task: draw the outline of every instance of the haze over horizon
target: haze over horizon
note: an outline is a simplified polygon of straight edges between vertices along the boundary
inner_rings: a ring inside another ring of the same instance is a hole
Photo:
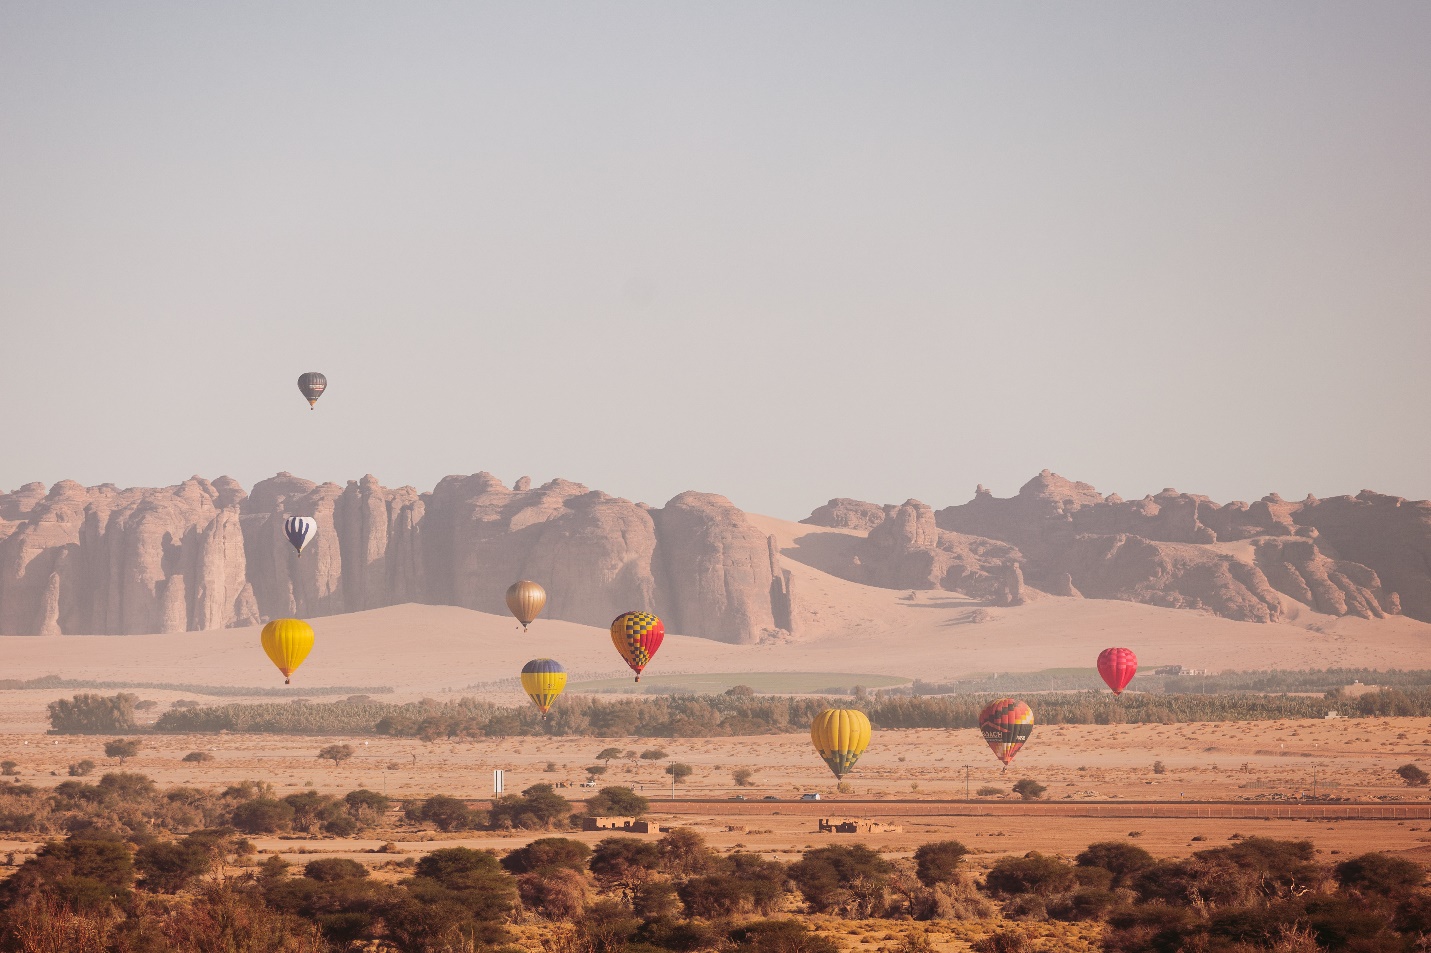
[[[0,490],[35,480],[155,486],[229,473],[248,487],[280,470],[338,483],[365,474],[427,490],[446,474],[490,470],[506,481],[562,477],[657,506],[687,488],[722,493],[745,510],[798,519],[830,497],[963,503],[980,482],[1006,497],[1044,467],[1132,499],[1171,485],[1221,501],[1378,491],[1431,498],[1427,356],[1431,344],[1431,4],[1125,4],[1053,9],[985,4],[457,7],[6,4],[0,11],[0,321],[5,349]],[[327,373],[331,389],[310,414],[293,381],[307,369]]]

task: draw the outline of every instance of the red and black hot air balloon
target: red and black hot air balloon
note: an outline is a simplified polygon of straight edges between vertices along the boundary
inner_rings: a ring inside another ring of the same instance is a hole
[[[628,611],[617,617],[610,627],[613,644],[636,675],[635,680],[639,682],[641,672],[657,651],[664,638],[664,626],[660,619],[652,613],[639,611]]]
[[[1097,660],[1097,667],[1100,675],[1116,696],[1120,695],[1137,672],[1137,658],[1132,650],[1120,647],[1111,647],[1102,651]]]

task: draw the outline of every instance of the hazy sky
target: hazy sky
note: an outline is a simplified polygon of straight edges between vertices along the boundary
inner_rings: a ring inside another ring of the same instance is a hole
[[[248,485],[279,470],[340,482],[366,474],[427,489],[449,472],[567,478],[654,505],[687,488],[722,492],[744,508],[797,519],[833,495],[942,505],[967,500],[979,481],[1006,496],[1045,466],[1131,498],[1169,485],[1226,499],[1381,491],[1431,497],[1431,2],[917,3],[72,3],[0,2],[0,488],[36,480],[155,485],[229,473]],[[306,369],[326,372],[331,389],[310,414],[294,383]]]

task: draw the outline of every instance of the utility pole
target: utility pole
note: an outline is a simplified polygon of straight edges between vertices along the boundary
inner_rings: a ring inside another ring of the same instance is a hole
[[[970,800],[970,766],[966,764],[965,766],[966,776],[966,801]]]

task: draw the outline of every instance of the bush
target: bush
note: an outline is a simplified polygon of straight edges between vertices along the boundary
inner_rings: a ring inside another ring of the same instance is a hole
[[[127,901],[134,876],[134,858],[130,846],[116,836],[89,831],[70,835],[64,842],[50,841],[21,866],[3,886],[4,893],[10,901],[48,891],[77,912],[98,911]]]
[[[668,753],[661,749],[648,749],[640,754],[640,759],[645,760],[660,760],[668,757]]]
[[[266,797],[259,797],[241,804],[234,808],[232,815],[231,822],[237,830],[250,834],[267,834],[291,830],[295,813],[294,808],[285,802]]]
[[[58,700],[47,705],[52,729],[58,733],[101,733],[130,730],[136,726],[134,714],[138,696],[122,692],[111,697],[92,693],[75,694],[71,700]]]
[[[72,777],[81,777],[90,775],[94,771],[96,766],[94,761],[88,759],[84,759],[68,766],[68,775]]]
[[[1030,940],[1020,933],[1009,930],[1001,930],[973,942],[970,948],[973,953],[1030,953],[1034,948]]]
[[[736,942],[735,951],[739,953],[840,953],[841,948],[832,941],[812,933],[806,925],[794,919],[757,921],[732,930],[729,937]]]
[[[951,840],[923,844],[913,853],[916,864],[916,876],[921,883],[928,887],[938,884],[949,884],[958,881],[960,863],[969,852],[967,847],[958,841]]]
[[[212,761],[213,757],[210,753],[202,751],[196,751],[186,754],[181,760],[185,763],[202,763]]]
[[[518,795],[503,796],[494,800],[490,813],[490,823],[493,829],[515,829],[534,830],[547,829],[567,823],[571,812],[571,805],[549,784],[541,783],[526,788]]]
[[[1150,853],[1142,848],[1119,841],[1093,843],[1074,859],[1079,868],[1103,869],[1111,875],[1110,885],[1114,887],[1127,886],[1138,873],[1156,864]]]
[[[732,778],[736,786],[741,787],[749,786],[754,773],[752,769],[743,767],[735,769],[732,773]]]
[[[841,912],[856,918],[868,917],[883,906],[884,894],[892,868],[878,853],[863,845],[842,845],[807,850],[801,860],[789,867],[789,876],[813,912]]]
[[[1040,798],[1046,792],[1046,787],[1032,779],[1024,778],[1014,784],[1012,790],[1024,800],[1031,800]]]
[[[501,859],[501,866],[513,874],[524,874],[554,868],[565,868],[583,873],[593,851],[583,842],[567,838],[548,837],[538,839],[525,846],[511,851]]]
[[[618,786],[603,787],[596,795],[586,800],[587,815],[596,816],[627,816],[638,818],[649,811],[649,800],[637,794],[628,787]]]
[[[16,776],[18,773],[18,762],[11,760],[0,761],[0,776]]]
[[[1409,786],[1417,787],[1427,785],[1431,780],[1431,776],[1414,764],[1406,764],[1397,769],[1395,773]]]
[[[1077,883],[1073,867],[1061,858],[1043,855],[1037,852],[1030,852],[1023,857],[1005,857],[997,861],[989,871],[985,879],[986,888],[992,893],[1003,896],[1017,896],[1025,894],[1047,896],[1072,890]]]
[[[681,782],[693,774],[693,768],[689,765],[681,763],[673,763],[664,768],[664,773],[673,778],[677,782]]]
[[[114,739],[104,744],[104,754],[108,757],[119,759],[121,766],[128,758],[137,756],[143,745],[142,741],[135,739]]]
[[[1344,889],[1353,890],[1376,899],[1398,899],[1411,893],[1425,881],[1426,875],[1422,867],[1413,861],[1376,852],[1371,852],[1357,856],[1337,864],[1334,869],[1335,877]]]
[[[326,883],[367,878],[370,871],[362,864],[349,858],[326,858],[312,861],[304,866],[304,877]]]
[[[405,813],[409,820],[430,822],[440,830],[447,832],[471,829],[479,823],[480,815],[470,809],[462,800],[448,796],[436,795],[421,802],[412,802],[407,806]]]
[[[600,880],[608,884],[622,884],[637,879],[644,879],[646,875],[660,869],[662,862],[661,852],[656,843],[629,836],[615,836],[606,838],[598,842],[589,863],[589,869]]]
[[[164,893],[175,893],[187,887],[210,870],[212,863],[209,851],[202,843],[187,840],[183,842],[157,842],[140,847],[135,856],[135,866],[143,878],[144,885],[147,889]]]
[[[552,866],[521,874],[517,879],[518,892],[524,906],[545,918],[555,920],[571,920],[580,916],[589,904],[591,896],[590,886],[582,873],[565,866]]]
[[[1005,793],[1003,789],[995,786],[990,786],[986,785],[978,788],[975,792],[976,797],[993,797],[1000,796]]]
[[[1164,763],[1157,759],[1152,766],[1152,772],[1156,775],[1161,775],[1165,774],[1166,770]]]

